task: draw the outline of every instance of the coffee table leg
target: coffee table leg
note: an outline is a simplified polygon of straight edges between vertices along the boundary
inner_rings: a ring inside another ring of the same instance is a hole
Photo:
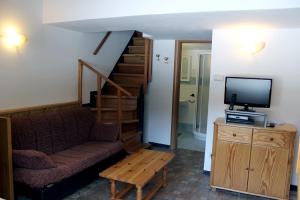
[[[143,196],[142,187],[137,187],[137,200],[142,200]]]
[[[163,187],[166,187],[167,185],[167,167],[164,167],[163,170],[163,178],[162,176],[163,180]]]
[[[117,194],[116,189],[116,184],[115,180],[111,180],[111,200],[115,200],[116,198],[116,192]]]

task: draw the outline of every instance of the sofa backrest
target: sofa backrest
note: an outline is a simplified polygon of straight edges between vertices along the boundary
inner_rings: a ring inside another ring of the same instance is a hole
[[[23,116],[14,116],[11,118],[12,126],[12,135],[13,149],[31,149],[41,151],[47,154],[52,154],[69,148],[73,146],[81,144],[88,141],[89,136],[91,129],[95,122],[95,118],[93,114],[88,108],[73,108],[65,110],[51,111],[48,112],[31,114]]]

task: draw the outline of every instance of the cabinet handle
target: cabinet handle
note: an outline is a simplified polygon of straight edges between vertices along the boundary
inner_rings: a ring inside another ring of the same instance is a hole
[[[254,168],[250,168],[250,171],[254,171]]]
[[[233,133],[233,137],[236,137],[236,135],[237,134]]]
[[[274,141],[274,138],[270,138],[270,141]]]
[[[249,171],[249,170],[248,166],[245,170]]]

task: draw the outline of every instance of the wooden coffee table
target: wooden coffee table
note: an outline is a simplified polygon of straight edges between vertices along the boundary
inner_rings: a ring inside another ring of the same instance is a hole
[[[137,191],[136,198],[138,200],[148,200],[152,198],[158,191],[162,187],[166,187],[167,183],[167,164],[175,157],[174,153],[163,152],[143,149],[133,154],[132,154],[121,161],[102,172],[98,176],[109,179],[111,183],[111,200],[119,200],[123,198],[132,188],[136,187]],[[159,177],[158,181],[154,188],[143,198],[143,187],[151,180],[157,175],[161,172],[163,174]],[[117,193],[116,185],[116,181],[117,181],[129,184],[121,191]]]

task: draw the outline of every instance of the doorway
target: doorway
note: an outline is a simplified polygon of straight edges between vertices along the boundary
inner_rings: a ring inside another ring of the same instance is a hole
[[[172,139],[171,143],[172,149],[184,149],[205,152],[205,144],[207,124],[209,87],[211,59],[211,41],[176,41],[176,57],[174,82],[173,103],[172,130]]]

